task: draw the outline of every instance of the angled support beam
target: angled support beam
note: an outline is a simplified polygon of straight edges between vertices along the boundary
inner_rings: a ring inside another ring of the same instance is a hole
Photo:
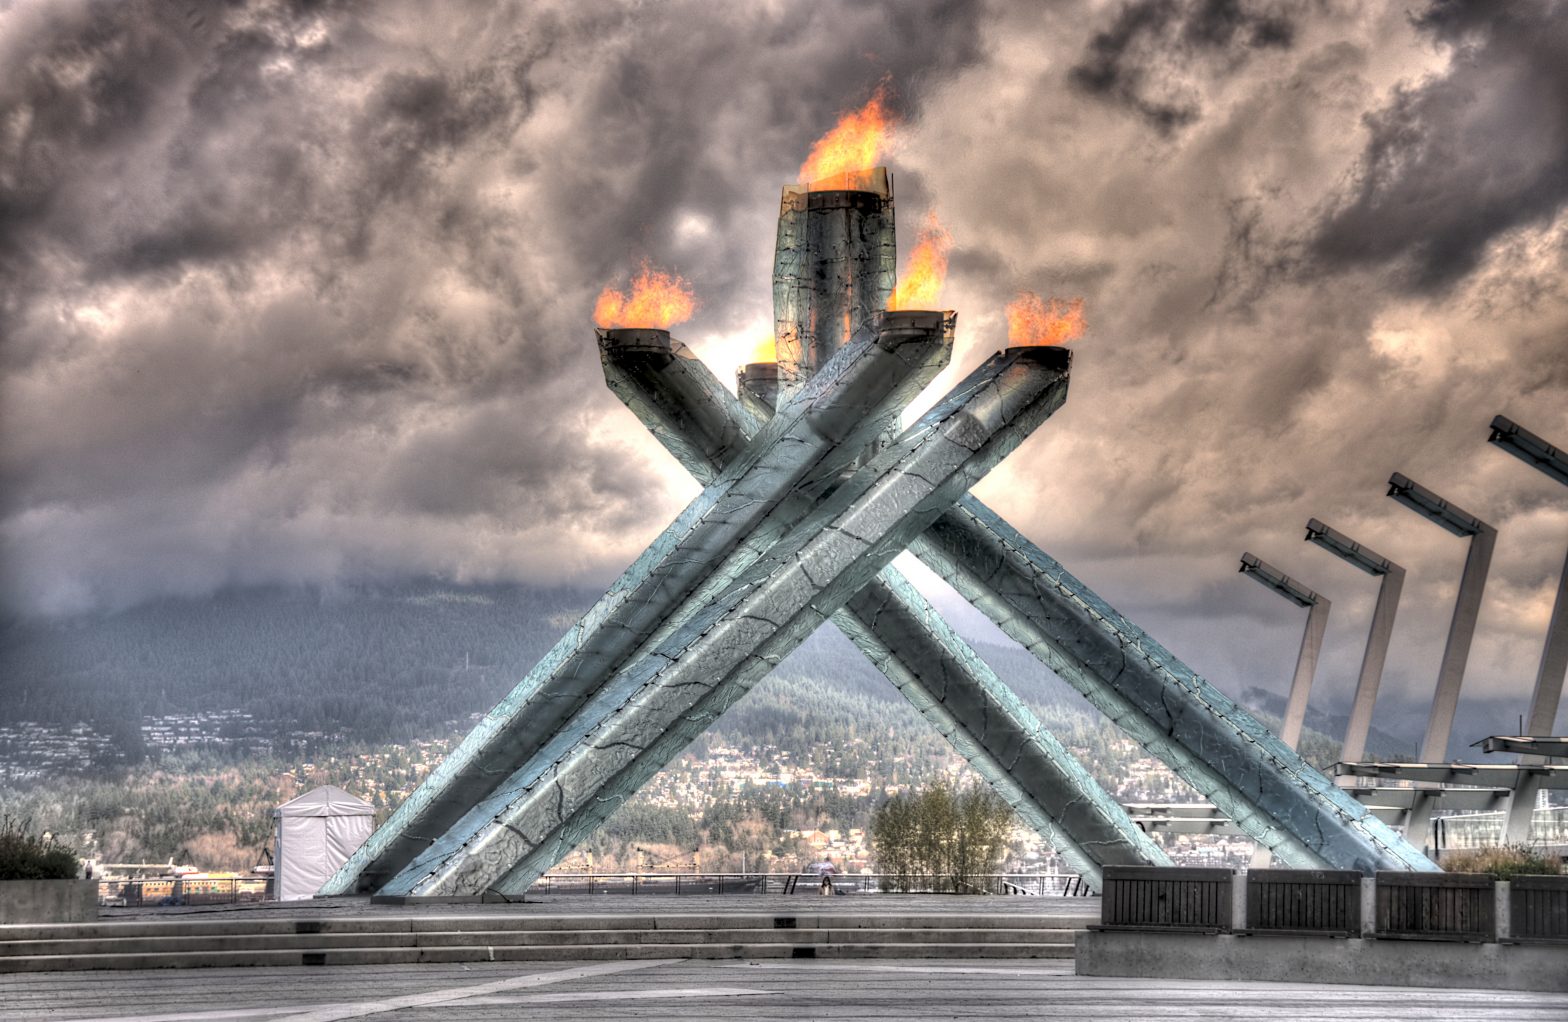
[[[1125,812],[898,571],[889,565],[831,620],[1017,812],[1097,890],[1102,865],[1169,864],[1169,858]],[[777,391],[746,394],[758,381],[771,382],[767,364],[746,366],[738,376],[739,400],[702,382],[705,370],[678,341],[659,353],[608,339],[600,344],[606,379],[610,388],[660,440],[687,429],[696,437],[756,430],[756,415],[768,416]],[[675,436],[666,446],[700,481],[708,481],[723,467],[722,453],[705,462],[693,456],[695,444]],[[666,415],[661,409],[679,409],[679,416]]]
[[[438,840],[470,810],[561,734],[568,722],[640,649],[676,628],[710,595],[730,582],[816,505],[870,442],[896,420],[900,409],[947,364],[952,342],[950,323],[941,313],[889,313],[878,331],[855,339],[838,351],[814,377],[795,390],[781,409],[509,695],[469,735],[322,888],[328,894],[375,890]],[[732,443],[732,439],[717,434],[708,444]]]
[[[1382,578],[1372,617],[1368,640],[1358,676],[1352,707],[1343,741],[1340,759],[1347,761],[1358,761],[1364,758],[1374,708],[1405,576],[1405,569],[1354,541],[1314,518],[1309,520],[1305,539],[1327,550],[1361,570]]]
[[[911,546],[913,551],[989,617],[1215,805],[1244,832],[1294,868],[1316,868],[1436,870],[1434,864],[1290,749],[1252,716],[1195,673],[977,499],[968,497]]]
[[[620,702],[608,715],[599,707],[579,715],[535,758],[383,888],[387,894],[456,895],[523,890],[588,834],[834,612],[868,584],[905,546],[1055,410],[1065,397],[1069,356],[1063,348],[1009,349],[987,361],[896,442],[843,483],[831,496],[656,648],[619,673],[593,701]]]
[[[1249,714],[1199,676],[974,497],[968,496],[911,545],[911,550],[983,612],[1184,779],[1217,804],[1248,835],[1294,867],[1433,870],[1436,866],[1273,736]]]
[[[1273,568],[1250,553],[1244,553],[1241,558],[1241,573],[1250,575],[1270,590],[1309,610],[1279,736],[1286,746],[1294,750],[1299,744],[1331,605],[1328,599]]]

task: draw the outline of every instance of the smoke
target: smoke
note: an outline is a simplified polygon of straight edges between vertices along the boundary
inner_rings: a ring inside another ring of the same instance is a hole
[[[691,281],[701,306],[677,332],[724,377],[771,325],[769,278],[778,195],[818,136],[886,79],[903,126],[892,159],[906,251],[921,216],[935,211],[954,236],[944,300],[960,312],[957,363],[925,399],[1005,341],[1005,305],[1019,290],[1086,301],[1071,398],[1049,425],[980,487],[984,497],[1170,647],[1226,687],[1285,686],[1302,623],[1291,607],[1233,573],[1247,548],[1335,600],[1318,688],[1328,708],[1349,698],[1375,586],[1300,540],[1306,518],[1319,517],[1411,570],[1389,665],[1389,698],[1427,699],[1447,624],[1463,545],[1382,496],[1389,472],[1403,471],[1501,529],[1467,689],[1522,702],[1533,676],[1568,523],[1561,487],[1484,444],[1487,421],[1499,411],[1561,445],[1568,436],[1564,96],[1561,3],[1433,4],[1416,12],[1330,0],[1307,6],[1233,2],[1020,5],[920,2],[739,5],[578,3],[116,3],[34,0],[0,8],[0,591],[9,612],[36,615],[113,610],[151,598],[263,582],[326,584],[432,574],[469,581],[602,582],[625,565],[693,492],[690,482],[602,386],[589,320],[595,296],[648,260]]]
[[[1123,6],[1110,27],[1093,36],[1082,59],[1069,71],[1072,84],[1085,92],[1131,110],[1164,135],[1194,123],[1202,113],[1200,75],[1228,73],[1239,69],[1255,50],[1289,49],[1296,33],[1293,21],[1281,10],[1256,8],[1239,0],[1204,0],[1200,3],[1184,3],[1179,0],[1136,0]]]

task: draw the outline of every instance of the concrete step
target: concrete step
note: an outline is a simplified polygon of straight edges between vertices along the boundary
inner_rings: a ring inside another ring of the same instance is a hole
[[[918,929],[752,929],[729,927],[711,930],[570,930],[442,931],[379,933],[274,934],[231,933],[202,936],[154,935],[119,937],[0,941],[0,957],[200,952],[213,951],[310,951],[346,948],[440,947],[445,946],[519,946],[734,943],[738,944],[883,943],[977,944],[982,943],[1072,943],[1071,929],[970,928]]]
[[[246,912],[215,918],[174,917],[55,925],[0,926],[0,973],[65,970],[220,967],[250,965],[410,964],[428,962],[617,960],[657,958],[902,957],[971,958],[1072,957],[1074,919],[1030,914],[883,912],[778,913],[766,912],[681,912],[535,915],[531,913],[342,915],[336,918],[269,918],[265,912]]]
[[[405,948],[341,948],[311,951],[281,950],[25,955],[0,958],[0,973],[259,966],[370,965],[504,961],[558,961],[684,959],[849,958],[1072,958],[1072,943],[889,943],[867,942],[806,944],[771,942],[754,944],[728,943],[514,946],[479,945]]]
[[[1045,924],[1042,917],[1029,914],[935,913],[678,913],[581,915],[506,914],[468,915],[353,916],[318,919],[268,919],[256,911],[215,918],[178,917],[68,924],[29,924],[0,926],[0,942],[55,939],[90,939],[147,936],[211,937],[239,933],[255,935],[398,933],[430,931],[597,930],[653,929],[658,930],[770,929],[774,928],[895,929],[1037,929]],[[1048,924],[1058,928],[1081,929],[1100,920],[1097,915],[1080,918],[1051,916]]]

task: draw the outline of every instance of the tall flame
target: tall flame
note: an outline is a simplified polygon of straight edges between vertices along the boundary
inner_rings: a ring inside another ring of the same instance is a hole
[[[1080,297],[1065,301],[1053,298],[1046,302],[1033,292],[1022,291],[1006,308],[1009,330],[1009,345],[1015,346],[1064,344],[1081,338],[1085,330],[1084,299]]]
[[[909,256],[904,273],[897,282],[889,302],[889,310],[910,309],[935,309],[939,299],[948,268],[948,254],[952,246],[952,237],[931,212],[918,232],[916,244]]]
[[[837,124],[814,144],[799,173],[800,182],[807,184],[831,177],[871,170],[877,163],[879,153],[887,146],[894,119],[886,107],[887,85],[884,81],[863,108],[843,114]]]
[[[595,323],[604,328],[646,328],[669,329],[672,325],[689,320],[698,304],[685,279],[653,267],[644,259],[637,275],[633,278],[630,296],[607,285],[596,300],[593,316]]]

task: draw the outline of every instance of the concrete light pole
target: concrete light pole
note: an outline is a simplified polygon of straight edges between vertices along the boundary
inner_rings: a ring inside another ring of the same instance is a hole
[[[1433,763],[1445,761],[1462,682],[1496,539],[1496,529],[1439,497],[1396,471],[1390,479],[1389,496],[1451,533],[1471,540],[1439,673],[1427,730],[1418,757],[1421,762]]]
[[[1329,600],[1250,554],[1245,552],[1241,558],[1240,571],[1253,577],[1267,587],[1297,605],[1310,608],[1279,737],[1289,748],[1296,749],[1302,731],[1311,687],[1321,648],[1331,604]]]
[[[1371,622],[1369,637],[1358,677],[1353,703],[1342,745],[1341,761],[1356,762],[1364,758],[1368,734],[1405,575],[1403,568],[1355,542],[1313,517],[1309,520],[1305,539],[1327,550],[1363,571],[1382,578]]]
[[[1543,737],[1552,736],[1568,664],[1568,560],[1565,560],[1548,626],[1542,655],[1525,725],[1525,735]],[[1568,455],[1500,414],[1491,423],[1490,441],[1561,483],[1568,484]],[[1525,843],[1529,840],[1539,782],[1537,778],[1520,776],[1509,801],[1504,838],[1507,843]],[[1522,764],[1545,762],[1545,756],[1526,755],[1519,757]]]
[[[1560,702],[1565,673],[1568,669],[1568,560],[1565,560],[1548,626],[1545,644],[1525,725],[1525,735],[1550,736],[1552,732]],[[1490,442],[1539,469],[1551,478],[1568,486],[1568,455],[1499,414],[1491,423]]]

